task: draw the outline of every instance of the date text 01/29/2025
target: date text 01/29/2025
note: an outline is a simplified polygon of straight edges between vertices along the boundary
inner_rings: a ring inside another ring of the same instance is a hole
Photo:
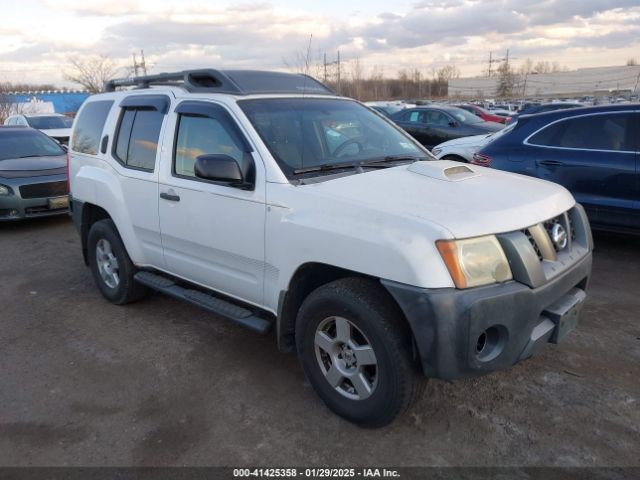
[[[397,470],[382,468],[292,468],[243,468],[243,469],[233,469],[233,476],[237,478],[248,478],[252,477],[259,478],[265,477],[266,478],[292,478],[296,477],[309,478],[355,478],[359,477],[368,478],[399,478],[400,474]]]

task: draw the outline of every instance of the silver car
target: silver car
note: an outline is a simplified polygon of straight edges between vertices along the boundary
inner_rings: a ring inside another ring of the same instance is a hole
[[[0,221],[6,221],[52,215],[68,213],[68,188],[65,149],[54,140],[37,130],[26,127],[12,127],[2,126],[0,130]]]

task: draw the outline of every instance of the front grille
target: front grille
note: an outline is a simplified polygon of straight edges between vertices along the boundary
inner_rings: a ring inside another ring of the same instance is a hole
[[[539,261],[547,260],[550,261],[556,261],[558,253],[566,249],[570,250],[572,242],[575,240],[575,231],[570,214],[566,213],[522,230],[521,230],[533,248]],[[554,242],[552,233],[555,225],[560,225],[566,231],[567,239],[566,245],[562,248]]]
[[[592,243],[588,221],[584,210],[579,204],[562,214],[520,230],[499,234],[498,237],[512,270],[513,279],[534,288],[538,288],[569,269],[587,255],[592,248]]]
[[[529,230],[530,229],[524,229],[522,231],[533,248],[539,260],[539,261],[543,261],[543,257],[539,247],[536,241],[531,234]]]
[[[19,188],[21,197],[25,199],[37,198],[41,198],[61,196],[68,194],[67,183],[66,181],[60,181],[56,182],[52,182],[24,185]]]

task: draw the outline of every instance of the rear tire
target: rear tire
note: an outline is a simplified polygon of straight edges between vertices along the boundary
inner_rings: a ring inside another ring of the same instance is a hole
[[[109,302],[120,305],[133,302],[141,299],[148,293],[148,289],[135,281],[133,277],[137,270],[131,261],[128,255],[115,225],[111,219],[105,219],[97,222],[92,225],[88,234],[87,244],[89,265],[97,286],[103,295]]]
[[[397,416],[407,410],[425,383],[425,378],[418,378],[412,356],[412,345],[410,331],[399,309],[377,281],[363,278],[345,278],[319,287],[306,298],[299,311],[296,322],[296,344],[301,364],[311,384],[321,398],[332,411],[350,421],[364,427],[380,427],[389,423]]]

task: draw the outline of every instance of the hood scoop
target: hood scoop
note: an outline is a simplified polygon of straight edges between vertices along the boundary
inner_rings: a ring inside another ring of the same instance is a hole
[[[439,161],[421,161],[411,164],[407,169],[412,172],[417,174],[444,181],[455,182],[481,176],[481,174],[465,164],[453,161],[443,160]]]

